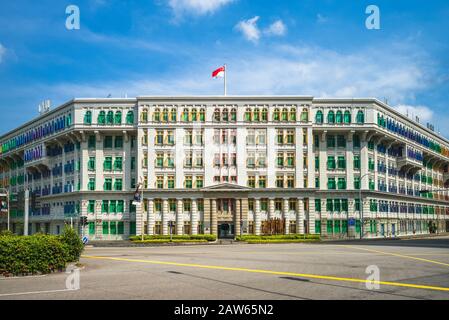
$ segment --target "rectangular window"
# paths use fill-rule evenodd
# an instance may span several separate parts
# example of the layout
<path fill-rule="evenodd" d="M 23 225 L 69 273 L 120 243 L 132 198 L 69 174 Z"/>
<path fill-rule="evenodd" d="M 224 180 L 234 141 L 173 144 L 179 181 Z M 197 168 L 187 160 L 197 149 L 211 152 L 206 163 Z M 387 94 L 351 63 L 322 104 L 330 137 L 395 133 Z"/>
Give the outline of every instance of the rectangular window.
<path fill-rule="evenodd" d="M 192 188 L 193 184 L 192 180 L 192 176 L 185 176 L 185 188 L 190 189 Z"/>
<path fill-rule="evenodd" d="M 112 169 L 112 157 L 105 157 L 103 168 L 104 168 L 104 171 L 111 171 Z"/>
<path fill-rule="evenodd" d="M 335 148 L 335 137 L 332 135 L 328 135 L 327 138 L 327 148 Z"/>
<path fill-rule="evenodd" d="M 344 156 L 338 156 L 338 169 L 346 169 L 346 161 Z"/>
<path fill-rule="evenodd" d="M 122 171 L 123 164 L 121 163 L 123 162 L 122 157 L 116 157 L 115 159 L 114 166 L 114 170 L 118 171 Z"/>
<path fill-rule="evenodd" d="M 345 190 L 346 188 L 346 178 L 338 178 L 338 189 L 341 190 Z"/>
<path fill-rule="evenodd" d="M 338 135 L 337 138 L 337 147 L 341 148 L 345 148 L 346 146 L 346 140 L 344 136 L 342 135 Z"/>
<path fill-rule="evenodd" d="M 248 178 L 247 183 L 248 187 L 253 188 L 255 188 L 255 176 L 248 176 Z"/>
<path fill-rule="evenodd" d="M 103 200 L 102 203 L 102 207 L 101 212 L 104 213 L 109 213 L 109 201 L 107 200 Z"/>
<path fill-rule="evenodd" d="M 90 222 L 88 223 L 89 227 L 89 235 L 95 235 L 95 222 Z"/>
<path fill-rule="evenodd" d="M 266 188 L 266 176 L 259 176 L 259 188 Z"/>
<path fill-rule="evenodd" d="M 354 155 L 354 169 L 360 170 L 361 165 L 360 156 L 358 155 Z"/>
<path fill-rule="evenodd" d="M 88 148 L 91 149 L 96 149 L 96 136 L 94 135 L 90 135 L 88 139 Z"/>
<path fill-rule="evenodd" d="M 361 186 L 360 177 L 354 177 L 354 189 L 358 190 L 359 188 L 360 190 Z"/>
<path fill-rule="evenodd" d="M 90 191 L 94 191 L 96 187 L 96 185 L 95 178 L 89 178 L 88 189 Z"/>
<path fill-rule="evenodd" d="M 104 139 L 104 148 L 112 148 L 113 144 L 113 137 L 111 136 L 105 136 Z"/>
<path fill-rule="evenodd" d="M 327 167 L 328 170 L 335 170 L 336 167 L 335 158 L 334 156 L 328 156 Z"/>
<path fill-rule="evenodd" d="M 109 213 L 116 213 L 117 211 L 117 201 L 115 200 L 111 200 L 109 204 Z"/>
<path fill-rule="evenodd" d="M 124 211 L 124 200 L 118 200 L 117 203 L 116 212 L 119 213 L 123 213 Z"/>
<path fill-rule="evenodd" d="M 333 190 L 336 189 L 336 183 L 335 178 L 328 178 L 328 186 L 327 186 L 329 190 Z"/>
<path fill-rule="evenodd" d="M 203 183 L 204 179 L 203 176 L 197 176 L 196 179 L 196 188 L 203 188 Z"/>
<path fill-rule="evenodd" d="M 114 188 L 115 191 L 121 191 L 123 187 L 123 180 L 121 178 L 117 178 L 115 181 Z"/>
<path fill-rule="evenodd" d="M 358 135 L 354 135 L 353 138 L 353 147 L 356 148 L 360 148 L 360 136 Z"/>
<path fill-rule="evenodd" d="M 283 188 L 284 186 L 284 179 L 283 175 L 278 175 L 280 176 L 276 176 L 276 187 L 279 188 Z"/>
<path fill-rule="evenodd" d="M 88 166 L 88 171 L 95 171 L 95 157 L 89 157 Z"/>
<path fill-rule="evenodd" d="M 103 221 L 102 226 L 102 231 L 103 235 L 108 235 L 109 233 L 109 223 L 107 221 Z"/>
<path fill-rule="evenodd" d="M 123 148 L 123 137 L 121 136 L 116 136 L 115 139 L 115 145 L 114 145 L 116 149 L 120 149 Z"/>
<path fill-rule="evenodd" d="M 175 187 L 175 180 L 174 176 L 168 176 L 167 181 L 167 185 L 169 189 L 174 189 Z"/>
<path fill-rule="evenodd" d="M 89 200 L 88 205 L 88 213 L 94 213 L 95 211 L 95 200 Z"/>
<path fill-rule="evenodd" d="M 112 189 L 112 179 L 110 178 L 106 178 L 104 182 L 104 191 L 111 191 Z"/>

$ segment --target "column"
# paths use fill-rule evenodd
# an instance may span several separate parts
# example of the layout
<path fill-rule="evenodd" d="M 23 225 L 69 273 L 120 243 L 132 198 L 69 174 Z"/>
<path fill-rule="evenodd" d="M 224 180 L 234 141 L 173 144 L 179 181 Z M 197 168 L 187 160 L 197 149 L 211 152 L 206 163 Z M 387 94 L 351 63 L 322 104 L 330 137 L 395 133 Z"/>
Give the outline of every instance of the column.
<path fill-rule="evenodd" d="M 276 169 L 275 165 L 276 159 L 276 147 L 275 149 L 276 141 L 276 130 L 274 127 L 270 127 L 268 128 L 267 129 L 267 175 L 268 173 L 267 182 L 267 188 L 271 188 L 275 187 L 275 183 L 276 175 L 275 176 Z"/>
<path fill-rule="evenodd" d="M 211 220 L 210 222 L 211 216 L 211 203 L 210 199 L 208 199 L 204 198 L 204 210 L 203 214 L 204 220 L 204 233 L 207 234 L 211 234 Z"/>
<path fill-rule="evenodd" d="M 302 198 L 298 198 L 297 201 L 297 212 L 296 219 L 297 227 L 297 231 L 299 234 L 303 234 L 305 233 L 304 226 L 304 205 L 303 200 Z"/>
<path fill-rule="evenodd" d="M 307 130 L 308 135 L 307 148 L 308 164 L 308 168 L 304 168 L 304 170 L 307 169 L 308 171 L 308 183 L 309 183 L 308 187 L 311 188 L 315 188 L 315 154 L 313 150 L 313 132 L 312 127 L 308 127 Z"/>
<path fill-rule="evenodd" d="M 322 190 L 326 190 L 327 188 L 327 147 L 326 142 L 327 144 L 326 137 L 327 131 L 324 131 L 321 135 L 320 143 L 319 148 L 319 169 L 320 189 Z"/>
<path fill-rule="evenodd" d="M 191 234 L 193 235 L 197 235 L 198 231 L 198 214 L 197 199 L 192 199 L 191 216 Z"/>
<path fill-rule="evenodd" d="M 211 199 L 211 226 L 210 231 L 211 229 L 211 234 L 217 235 L 218 228 L 217 213 L 217 204 L 216 199 Z"/>
<path fill-rule="evenodd" d="M 354 161 L 353 144 L 353 135 L 354 131 L 351 131 L 347 136 L 346 157 L 346 174 L 347 190 L 353 190 L 354 188 L 354 172 L 353 165 Z"/>
<path fill-rule="evenodd" d="M 315 199 L 313 198 L 309 198 L 308 201 L 309 202 L 308 207 L 309 209 L 307 217 L 308 219 L 309 230 L 309 234 L 316 234 L 315 225 L 316 216 L 315 207 L 314 202 L 315 204 Z M 321 229 L 323 228 L 322 226 Z"/>
<path fill-rule="evenodd" d="M 184 223 L 183 214 L 183 200 L 181 199 L 177 199 L 177 203 L 176 224 L 176 234 L 178 235 L 182 235 L 183 233 L 183 227 Z"/>
<path fill-rule="evenodd" d="M 142 202 L 141 202 L 137 204 L 136 205 L 136 235 L 140 235 L 145 234 L 143 216 L 144 218 L 144 206 Z"/>
<path fill-rule="evenodd" d="M 284 232 L 285 234 L 289 234 L 290 228 L 289 229 L 290 224 L 289 209 L 289 200 L 288 198 L 284 198 L 283 201 L 283 213 L 285 221 L 285 228 Z"/>
<path fill-rule="evenodd" d="M 124 140 L 123 149 L 124 147 L 123 158 L 123 190 L 131 190 L 131 144 L 128 133 L 125 131 L 123 131 Z"/>
<path fill-rule="evenodd" d="M 152 235 L 154 234 L 155 221 L 154 204 L 154 200 L 152 199 L 148 199 L 148 215 L 147 234 Z"/>
<path fill-rule="evenodd" d="M 274 198 L 269 198 L 268 216 L 268 220 L 270 220 L 274 218 L 275 206 L 275 202 Z"/>
<path fill-rule="evenodd" d="M 261 233 L 261 221 L 260 202 L 260 198 L 256 198 L 255 201 L 255 206 L 254 221 L 255 231 L 255 235 L 260 235 Z"/>
<path fill-rule="evenodd" d="M 162 233 L 163 235 L 167 235 L 169 234 L 168 225 L 168 210 L 169 208 L 168 199 L 163 199 L 162 210 Z"/>
<path fill-rule="evenodd" d="M 296 188 L 304 188 L 304 178 L 303 157 L 303 136 L 302 127 L 296 127 L 295 130 L 295 141 L 296 145 L 295 156 L 296 169 L 295 176 L 295 184 Z"/>
<path fill-rule="evenodd" d="M 241 203 L 241 199 L 235 199 L 235 205 L 234 224 L 235 236 L 240 236 L 241 230 L 241 210 L 242 208 Z"/>
<path fill-rule="evenodd" d="M 368 131 L 366 131 L 362 136 L 360 141 L 361 145 L 361 156 L 360 154 L 361 162 L 361 177 L 364 175 L 368 173 L 368 152 L 367 139 L 367 135 Z M 362 179 L 361 184 L 361 189 L 366 191 L 369 187 L 369 176 L 367 176 Z"/>

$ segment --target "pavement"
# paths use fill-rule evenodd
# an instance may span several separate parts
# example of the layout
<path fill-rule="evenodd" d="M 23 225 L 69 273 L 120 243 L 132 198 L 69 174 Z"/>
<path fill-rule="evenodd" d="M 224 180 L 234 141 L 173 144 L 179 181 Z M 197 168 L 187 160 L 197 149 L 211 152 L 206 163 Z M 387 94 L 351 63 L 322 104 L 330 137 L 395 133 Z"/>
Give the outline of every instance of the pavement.
<path fill-rule="evenodd" d="M 80 261 L 82 269 L 73 273 L 58 273 L 40 276 L 9 278 L 0 278 L 0 299 L 181 299 L 185 300 L 264 299 L 341 299 L 348 300 L 449 299 L 449 237 L 442 236 L 425 239 L 414 239 L 363 241 L 347 241 L 315 243 L 282 244 L 195 245 L 152 247 L 87 247 Z M 79 273 L 79 287 L 77 277 Z"/>

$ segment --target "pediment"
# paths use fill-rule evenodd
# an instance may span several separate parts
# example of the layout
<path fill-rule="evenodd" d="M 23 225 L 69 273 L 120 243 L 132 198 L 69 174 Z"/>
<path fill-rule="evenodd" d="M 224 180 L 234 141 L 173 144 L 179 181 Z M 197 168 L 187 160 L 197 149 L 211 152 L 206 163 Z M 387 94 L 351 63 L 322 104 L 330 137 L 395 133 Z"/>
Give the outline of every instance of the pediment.
<path fill-rule="evenodd" d="M 244 190 L 248 191 L 252 189 L 250 188 L 236 184 L 226 183 L 222 183 L 220 184 L 214 185 L 203 188 L 202 190 L 206 191 L 211 190 L 218 190 L 216 191 L 223 190 Z"/>

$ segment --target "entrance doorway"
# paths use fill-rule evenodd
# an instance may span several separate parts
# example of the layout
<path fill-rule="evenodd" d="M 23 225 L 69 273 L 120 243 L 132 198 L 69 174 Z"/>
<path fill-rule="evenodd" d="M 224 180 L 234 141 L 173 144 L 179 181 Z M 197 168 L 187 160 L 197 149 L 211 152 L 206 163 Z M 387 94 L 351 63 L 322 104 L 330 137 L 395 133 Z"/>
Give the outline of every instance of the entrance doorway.
<path fill-rule="evenodd" d="M 223 222 L 218 225 L 218 238 L 223 239 L 233 239 L 235 235 L 234 226 L 234 224 L 229 222 Z"/>

